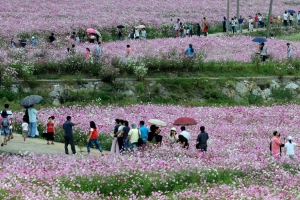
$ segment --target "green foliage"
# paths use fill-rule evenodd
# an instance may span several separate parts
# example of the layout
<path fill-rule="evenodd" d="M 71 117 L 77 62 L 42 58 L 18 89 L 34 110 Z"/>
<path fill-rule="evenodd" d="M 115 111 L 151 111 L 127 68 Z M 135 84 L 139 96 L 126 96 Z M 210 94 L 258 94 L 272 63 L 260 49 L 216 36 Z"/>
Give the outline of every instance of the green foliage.
<path fill-rule="evenodd" d="M 282 100 L 290 100 L 294 97 L 293 96 L 291 89 L 279 88 L 275 88 L 277 89 L 272 89 L 272 95 L 271 95 L 276 101 L 279 100 L 279 101 Z"/>
<path fill-rule="evenodd" d="M 248 103 L 251 105 L 260 105 L 262 103 L 263 99 L 261 96 L 252 94 L 251 92 L 249 95 L 248 93 L 247 100 L 248 98 Z"/>
<path fill-rule="evenodd" d="M 136 92 L 139 94 L 144 93 L 144 86 L 143 82 L 137 82 L 135 86 L 136 88 Z"/>
<path fill-rule="evenodd" d="M 84 177 L 76 177 L 75 180 L 64 179 L 59 181 L 60 187 L 75 192 L 79 191 L 90 192 L 94 192 L 98 191 L 99 195 L 110 196 L 120 196 L 124 198 L 129 197 L 131 193 L 141 196 L 150 196 L 152 192 L 159 191 L 167 194 L 185 189 L 187 183 L 196 187 L 200 186 L 203 182 L 215 184 L 225 184 L 230 185 L 234 182 L 237 182 L 236 179 L 245 178 L 246 174 L 238 171 L 224 170 L 213 170 L 209 169 L 205 171 L 199 171 L 197 169 L 193 170 L 185 171 L 184 170 L 177 172 L 170 172 L 164 177 L 156 174 L 130 173 L 130 172 L 123 176 L 114 176 L 104 177 L 100 176 Z"/>

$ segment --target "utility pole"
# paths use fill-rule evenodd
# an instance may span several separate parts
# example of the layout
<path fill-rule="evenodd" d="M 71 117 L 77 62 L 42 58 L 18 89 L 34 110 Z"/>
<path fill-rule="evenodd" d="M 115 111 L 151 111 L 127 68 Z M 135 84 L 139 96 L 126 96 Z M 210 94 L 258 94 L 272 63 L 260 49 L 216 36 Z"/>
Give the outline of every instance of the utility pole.
<path fill-rule="evenodd" d="M 272 14 L 272 8 L 273 0 L 270 0 L 269 11 L 268 19 L 267 26 L 267 38 L 271 37 L 270 36 L 270 21 Z"/>
<path fill-rule="evenodd" d="M 237 0 L 237 6 L 236 15 L 237 19 L 239 19 L 240 13 L 239 12 L 240 4 L 240 0 Z"/>
<path fill-rule="evenodd" d="M 230 0 L 227 0 L 227 15 L 226 19 L 227 17 L 226 24 L 226 28 L 228 35 L 230 31 L 229 28 L 229 14 Z"/>

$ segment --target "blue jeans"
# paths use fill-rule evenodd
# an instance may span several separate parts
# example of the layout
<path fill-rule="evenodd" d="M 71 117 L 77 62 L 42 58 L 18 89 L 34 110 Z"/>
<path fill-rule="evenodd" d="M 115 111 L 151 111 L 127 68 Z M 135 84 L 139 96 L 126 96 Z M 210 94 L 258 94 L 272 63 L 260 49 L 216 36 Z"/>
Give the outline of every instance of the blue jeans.
<path fill-rule="evenodd" d="M 137 146 L 137 142 L 133 143 L 131 145 L 133 152 L 134 150 Z"/>
<path fill-rule="evenodd" d="M 87 150 L 89 154 L 90 152 L 90 148 L 93 143 L 96 145 L 97 149 L 99 149 L 100 152 L 104 151 L 102 149 L 102 148 L 99 143 L 98 138 L 93 138 L 95 139 L 90 139 L 87 145 Z"/>
<path fill-rule="evenodd" d="M 118 40 L 121 41 L 122 41 L 122 36 L 118 36 Z"/>
<path fill-rule="evenodd" d="M 30 122 L 29 125 L 29 131 L 30 129 L 28 136 L 31 137 L 35 137 L 36 133 L 37 126 L 37 122 Z"/>
<path fill-rule="evenodd" d="M 128 151 L 130 147 L 130 143 L 128 139 L 127 141 L 127 138 L 124 138 L 123 140 L 124 144 L 124 148 L 127 152 Z"/>
<path fill-rule="evenodd" d="M 10 129 L 8 128 L 3 128 L 2 126 L 1 131 L 1 136 L 8 136 L 10 133 Z"/>

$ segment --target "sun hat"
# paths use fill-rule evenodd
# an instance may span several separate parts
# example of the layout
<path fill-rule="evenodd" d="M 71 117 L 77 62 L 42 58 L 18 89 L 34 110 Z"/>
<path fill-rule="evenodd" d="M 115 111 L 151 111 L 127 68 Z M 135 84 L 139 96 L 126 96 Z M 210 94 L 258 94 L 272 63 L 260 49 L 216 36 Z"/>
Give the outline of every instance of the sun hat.
<path fill-rule="evenodd" d="M 33 39 L 36 37 L 32 36 L 32 40 Z"/>
<path fill-rule="evenodd" d="M 292 136 L 288 136 L 287 138 L 288 140 L 292 140 L 293 139 Z"/>
<path fill-rule="evenodd" d="M 132 128 L 136 128 L 137 124 L 136 126 L 136 123 L 132 123 L 131 127 L 132 125 Z"/>
<path fill-rule="evenodd" d="M 171 131 L 176 131 L 176 129 L 177 128 L 173 127 L 172 126 Z"/>

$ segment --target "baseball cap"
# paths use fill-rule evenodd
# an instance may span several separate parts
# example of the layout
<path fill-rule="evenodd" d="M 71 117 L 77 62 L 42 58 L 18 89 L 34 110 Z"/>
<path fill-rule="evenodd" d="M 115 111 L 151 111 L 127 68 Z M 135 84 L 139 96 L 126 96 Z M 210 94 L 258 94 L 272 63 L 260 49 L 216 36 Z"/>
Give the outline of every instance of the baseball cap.
<path fill-rule="evenodd" d="M 292 140 L 293 139 L 292 136 L 288 136 L 287 138 L 288 140 Z"/>

